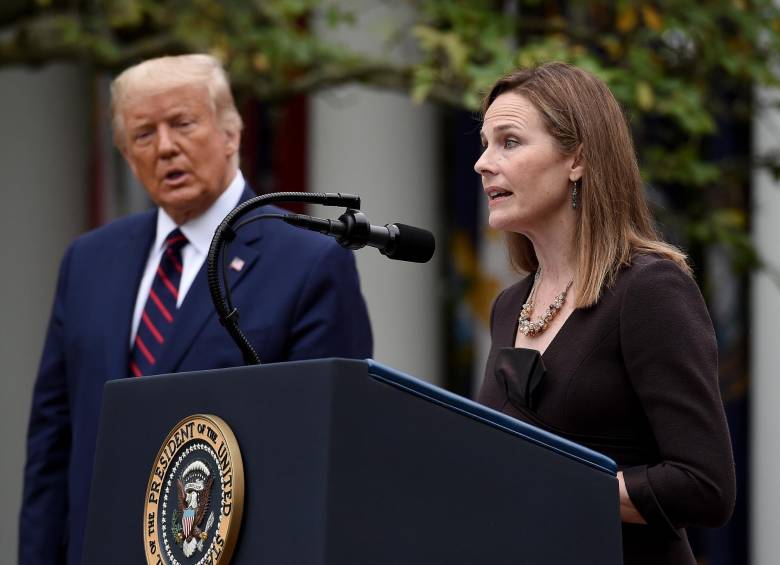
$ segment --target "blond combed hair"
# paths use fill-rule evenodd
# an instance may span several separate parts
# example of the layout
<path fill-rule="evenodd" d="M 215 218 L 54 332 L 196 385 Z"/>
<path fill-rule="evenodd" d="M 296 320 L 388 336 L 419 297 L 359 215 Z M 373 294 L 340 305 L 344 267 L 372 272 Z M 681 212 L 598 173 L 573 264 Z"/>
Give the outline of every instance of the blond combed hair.
<path fill-rule="evenodd" d="M 690 276 L 691 271 L 685 254 L 678 248 L 662 240 L 656 230 L 646 199 L 630 131 L 621 107 L 605 83 L 590 73 L 566 63 L 550 62 L 534 68 L 517 70 L 499 79 L 483 100 L 482 116 L 499 95 L 510 92 L 524 96 L 540 113 L 546 128 L 565 155 L 572 155 L 581 147 L 584 171 L 578 196 L 578 211 L 573 243 L 576 257 L 574 290 L 577 308 L 596 304 L 604 289 L 612 283 L 621 267 L 629 265 L 634 254 L 654 254 L 671 260 Z M 510 232 L 506 236 L 511 265 L 518 271 L 528 272 L 537 269 L 538 261 L 531 241 L 522 234 Z"/>
<path fill-rule="evenodd" d="M 243 127 L 243 123 L 234 101 L 227 75 L 219 60 L 207 54 L 186 54 L 188 55 L 167 56 L 146 60 L 123 71 L 111 84 L 111 103 L 112 125 L 115 143 L 120 149 L 124 148 L 124 124 L 122 112 L 126 104 L 136 96 L 152 94 L 187 85 L 201 85 L 207 89 L 210 102 L 220 125 L 226 131 L 239 134 Z"/>

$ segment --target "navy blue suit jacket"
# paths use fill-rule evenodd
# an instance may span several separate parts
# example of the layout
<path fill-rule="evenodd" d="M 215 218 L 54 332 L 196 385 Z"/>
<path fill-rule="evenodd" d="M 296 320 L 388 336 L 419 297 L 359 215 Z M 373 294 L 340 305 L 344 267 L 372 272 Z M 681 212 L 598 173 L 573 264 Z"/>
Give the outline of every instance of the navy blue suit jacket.
<path fill-rule="evenodd" d="M 109 379 L 127 378 L 131 322 L 137 291 L 156 229 L 156 210 L 121 219 L 78 238 L 67 251 L 61 265 L 54 304 L 34 393 L 28 434 L 23 501 L 20 516 L 19 555 L 21 564 L 80 563 L 103 385 Z M 277 220 L 252 222 L 239 230 L 229 249 L 228 258 L 239 257 L 246 263 L 240 271 L 229 270 L 229 280 L 234 304 L 240 309 L 240 325 L 264 363 L 334 356 L 360 358 L 372 356 L 371 330 L 352 254 L 325 236 L 295 228 Z M 243 365 L 241 354 L 217 319 L 208 290 L 204 263 L 177 313 L 172 337 L 157 364 L 158 373 L 182 372 Z M 253 195 L 245 190 L 244 199 Z"/>

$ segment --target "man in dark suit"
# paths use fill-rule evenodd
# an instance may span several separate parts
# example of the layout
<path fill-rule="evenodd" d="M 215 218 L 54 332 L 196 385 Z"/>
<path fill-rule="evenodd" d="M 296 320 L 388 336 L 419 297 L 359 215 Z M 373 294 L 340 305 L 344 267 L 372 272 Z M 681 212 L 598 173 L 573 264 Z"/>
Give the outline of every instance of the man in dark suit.
<path fill-rule="evenodd" d="M 79 237 L 68 249 L 61 266 L 53 309 L 34 392 L 28 435 L 23 501 L 20 516 L 19 563 L 80 563 L 103 383 L 110 379 L 242 365 L 240 353 L 216 318 L 207 288 L 205 259 L 213 232 L 225 215 L 240 202 L 252 196 L 237 166 L 241 124 L 224 72 L 216 60 L 202 54 L 149 60 L 125 71 L 113 82 L 112 95 L 115 142 L 158 209 L 125 218 Z M 336 356 L 362 358 L 372 355 L 371 331 L 352 255 L 327 237 L 295 229 L 281 222 L 254 222 L 239 230 L 228 251 L 229 281 L 234 303 L 240 307 L 242 328 L 264 362 Z"/>

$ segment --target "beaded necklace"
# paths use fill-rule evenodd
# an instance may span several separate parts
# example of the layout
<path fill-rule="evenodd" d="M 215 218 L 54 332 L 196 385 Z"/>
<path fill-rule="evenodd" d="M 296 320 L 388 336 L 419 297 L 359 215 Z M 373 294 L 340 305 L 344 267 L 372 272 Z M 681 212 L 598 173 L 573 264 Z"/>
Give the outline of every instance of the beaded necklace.
<path fill-rule="evenodd" d="M 525 336 L 532 336 L 540 334 L 547 328 L 549 323 L 558 313 L 565 302 L 567 295 L 569 289 L 573 283 L 573 279 L 569 281 L 565 289 L 560 294 L 555 297 L 553 302 L 547 308 L 540 317 L 532 321 L 530 318 L 533 310 L 535 297 L 541 278 L 542 269 L 540 265 L 536 272 L 532 288 L 528 298 L 522 308 L 518 321 L 519 325 L 518 330 Z"/>

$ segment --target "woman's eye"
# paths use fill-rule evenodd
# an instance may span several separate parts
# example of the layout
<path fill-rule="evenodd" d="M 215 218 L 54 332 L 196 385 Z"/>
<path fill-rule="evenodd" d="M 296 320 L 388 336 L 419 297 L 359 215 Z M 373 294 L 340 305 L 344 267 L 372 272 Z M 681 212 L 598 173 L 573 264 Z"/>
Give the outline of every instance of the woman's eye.
<path fill-rule="evenodd" d="M 507 148 L 511 148 L 515 147 L 519 145 L 519 141 L 515 139 L 509 138 L 504 141 L 504 147 Z"/>

